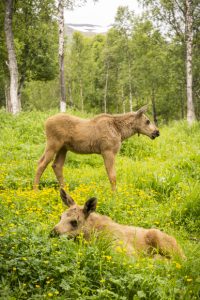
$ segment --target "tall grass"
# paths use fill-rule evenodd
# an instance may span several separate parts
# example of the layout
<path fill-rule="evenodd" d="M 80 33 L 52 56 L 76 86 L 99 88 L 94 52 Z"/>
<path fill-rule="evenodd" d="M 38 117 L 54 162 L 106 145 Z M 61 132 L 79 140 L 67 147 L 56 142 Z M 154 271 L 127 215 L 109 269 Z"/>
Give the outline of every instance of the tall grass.
<path fill-rule="evenodd" d="M 153 259 L 148 257 L 134 258 L 127 257 L 123 248 L 113 251 L 109 239 L 102 236 L 98 238 L 94 235 L 90 242 L 84 241 L 81 236 L 75 241 L 64 238 L 49 238 L 49 232 L 57 222 L 64 208 L 59 197 L 58 186 L 50 165 L 42 177 L 39 193 L 32 191 L 32 184 L 38 159 L 42 154 L 45 144 L 43 125 L 44 120 L 56 111 L 23 113 L 16 117 L 0 112 L 0 276 L 0 300 L 21 299 L 167 299 L 198 299 L 200 289 L 199 264 L 200 250 L 199 244 L 200 214 L 200 150 L 199 145 L 200 127 L 198 123 L 189 128 L 185 122 L 176 122 L 161 128 L 161 136 L 154 141 L 142 136 L 135 136 L 124 142 L 116 163 L 118 188 L 114 195 L 111 191 L 102 159 L 99 155 L 80 155 L 69 153 L 64 172 L 68 190 L 77 203 L 83 204 L 87 198 L 95 195 L 98 199 L 98 212 L 109 216 L 120 223 L 138 226 L 159 228 L 175 236 L 181 245 L 187 257 L 186 262 L 175 258 L 170 261 Z"/>

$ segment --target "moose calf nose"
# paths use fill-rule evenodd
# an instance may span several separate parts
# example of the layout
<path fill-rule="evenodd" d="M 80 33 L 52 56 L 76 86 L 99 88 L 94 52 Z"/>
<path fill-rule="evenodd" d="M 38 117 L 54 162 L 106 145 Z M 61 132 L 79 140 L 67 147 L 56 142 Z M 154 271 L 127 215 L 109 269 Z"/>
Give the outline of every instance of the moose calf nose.
<path fill-rule="evenodd" d="M 156 135 L 159 136 L 160 135 L 160 131 L 158 130 L 156 130 Z"/>
<path fill-rule="evenodd" d="M 160 134 L 159 130 L 155 130 L 155 136 L 158 136 L 156 137 L 160 136 Z"/>

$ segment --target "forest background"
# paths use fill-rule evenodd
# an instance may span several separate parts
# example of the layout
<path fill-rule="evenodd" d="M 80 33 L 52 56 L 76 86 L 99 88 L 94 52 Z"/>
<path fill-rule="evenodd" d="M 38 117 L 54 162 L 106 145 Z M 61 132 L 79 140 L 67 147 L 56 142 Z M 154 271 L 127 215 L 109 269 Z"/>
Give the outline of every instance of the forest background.
<path fill-rule="evenodd" d="M 66 107 L 94 113 L 108 112 L 113 113 L 120 113 L 134 110 L 144 104 L 149 103 L 155 123 L 159 121 L 166 123 L 170 120 L 188 118 L 188 109 L 192 115 L 189 122 L 200 118 L 200 57 L 199 53 L 200 45 L 199 22 L 200 7 L 197 1 L 140 1 L 144 9 L 144 13 L 139 17 L 127 7 L 119 7 L 113 25 L 107 33 L 87 36 L 79 32 L 74 32 L 72 36 L 64 36 L 63 56 L 59 60 L 58 51 L 60 51 L 60 22 L 64 8 L 69 8 L 75 5 L 84 5 L 84 1 L 57 1 L 52 0 L 36 1 L 13 1 L 9 0 L 1 2 L 0 25 L 0 106 L 12 112 L 11 93 L 10 89 L 12 78 L 10 71 L 10 62 L 8 42 L 6 32 L 6 11 L 10 8 L 10 16 L 13 39 L 13 47 L 16 58 L 16 65 L 14 73 L 18 72 L 17 87 L 18 111 L 45 110 L 59 107 L 59 101 L 66 101 Z M 63 80 L 59 80 L 61 71 L 64 75 Z M 61 69 L 61 59 L 63 64 Z"/>
<path fill-rule="evenodd" d="M 64 9 L 83 4 L 87 1 L 53 0 L 6 0 L 0 2 L 0 204 L 0 300 L 73 299 L 102 299 L 193 300 L 200 299 L 200 230 L 200 162 L 199 147 L 200 123 L 195 121 L 200 119 L 200 58 L 199 54 L 200 46 L 200 5 L 199 0 L 145 0 L 140 2 L 144 7 L 144 13 L 139 17 L 127 7 L 119 7 L 112 28 L 104 34 L 86 36 L 79 32 L 66 36 L 66 25 L 64 28 Z M 149 112 L 161 130 L 161 137 L 153 141 L 143 136 L 131 138 L 124 142 L 116 161 L 118 190 L 112 193 L 100 155 L 81 155 L 69 153 L 64 173 L 66 189 L 79 205 L 91 196 L 98 197 L 98 212 L 110 217 L 118 223 L 149 228 L 158 228 L 175 237 L 188 259 L 184 261 L 174 256 L 170 261 L 155 259 L 142 255 L 138 258 L 128 257 L 123 243 L 114 250 L 111 240 L 94 235 L 89 243 L 80 236 L 76 242 L 62 238 L 49 238 L 49 234 L 65 208 L 60 200 L 58 185 L 50 165 L 41 179 L 39 192 L 33 191 L 32 185 L 38 160 L 45 148 L 44 122 L 51 114 L 64 110 L 85 118 L 101 112 L 120 113 L 131 111 L 146 103 L 149 103 Z"/>

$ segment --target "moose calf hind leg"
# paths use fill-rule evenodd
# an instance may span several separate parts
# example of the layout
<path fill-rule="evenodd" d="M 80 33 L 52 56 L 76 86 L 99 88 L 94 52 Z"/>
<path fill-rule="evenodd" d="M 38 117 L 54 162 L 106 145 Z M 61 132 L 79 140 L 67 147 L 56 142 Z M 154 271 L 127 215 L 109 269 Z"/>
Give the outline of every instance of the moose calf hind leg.
<path fill-rule="evenodd" d="M 63 168 L 66 156 L 67 150 L 65 148 L 61 148 L 57 154 L 55 159 L 52 165 L 52 167 L 59 183 L 61 187 L 64 187 L 63 169 Z"/>
<path fill-rule="evenodd" d="M 109 179 L 109 180 L 111 184 L 112 190 L 115 191 L 116 189 L 116 173 L 114 164 L 115 162 L 115 155 L 114 153 L 110 151 L 107 151 L 103 153 L 103 156 L 104 162 Z"/>
<path fill-rule="evenodd" d="M 158 255 L 159 254 L 160 254 L 170 258 L 173 255 L 178 255 L 182 257 L 183 258 L 185 257 L 182 251 L 177 243 L 176 239 L 174 237 L 170 236 L 163 232 L 157 229 L 149 229 L 146 235 L 146 242 L 150 249 L 151 250 L 156 250 Z"/>
<path fill-rule="evenodd" d="M 38 163 L 38 167 L 36 173 L 33 187 L 35 190 L 38 189 L 39 182 L 42 175 L 44 171 L 50 162 L 53 158 L 55 154 L 56 153 L 52 150 L 46 150 L 44 154 L 40 159 Z"/>

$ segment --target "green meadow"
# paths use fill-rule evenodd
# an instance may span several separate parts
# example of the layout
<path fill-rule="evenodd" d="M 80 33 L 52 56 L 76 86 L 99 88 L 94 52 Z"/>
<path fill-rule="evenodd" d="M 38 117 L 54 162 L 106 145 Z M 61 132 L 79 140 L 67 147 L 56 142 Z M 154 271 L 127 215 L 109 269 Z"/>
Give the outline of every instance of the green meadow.
<path fill-rule="evenodd" d="M 75 241 L 65 237 L 49 238 L 49 234 L 65 208 L 60 199 L 57 181 L 50 164 L 43 175 L 40 184 L 40 190 L 36 192 L 31 189 L 38 161 L 45 148 L 44 122 L 47 117 L 55 113 L 55 111 L 22 113 L 18 116 L 12 116 L 0 110 L 0 300 L 31 299 L 57 299 L 61 300 L 72 299 L 114 299 L 127 300 L 146 299 L 159 300 L 200 299 L 200 138 L 200 126 L 198 122 L 189 127 L 185 121 L 174 122 L 160 127 L 161 136 L 153 141 L 144 136 L 135 136 L 124 142 L 116 161 L 117 177 L 117 193 L 112 193 L 101 156 L 95 155 L 80 155 L 69 153 L 64 170 L 67 191 L 78 204 L 82 204 L 90 197 L 98 197 L 97 211 L 110 217 L 119 223 L 151 228 L 158 228 L 175 237 L 185 252 L 186 260 L 175 257 L 170 260 L 155 260 L 143 255 L 139 258 L 128 257 L 125 250 L 119 247 L 114 250 L 109 239 L 104 236 L 97 237 L 94 233 L 92 240 L 87 242 L 81 236 Z"/>

